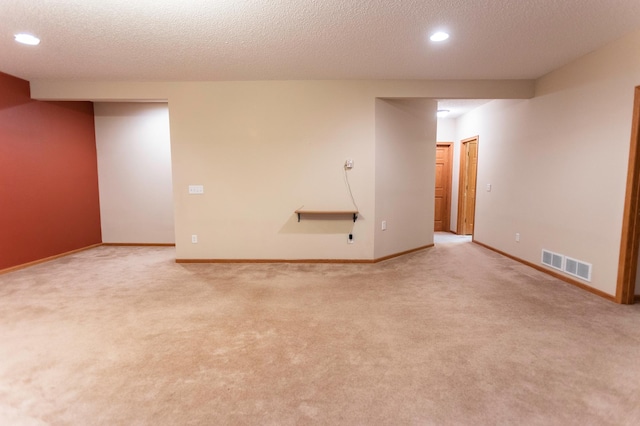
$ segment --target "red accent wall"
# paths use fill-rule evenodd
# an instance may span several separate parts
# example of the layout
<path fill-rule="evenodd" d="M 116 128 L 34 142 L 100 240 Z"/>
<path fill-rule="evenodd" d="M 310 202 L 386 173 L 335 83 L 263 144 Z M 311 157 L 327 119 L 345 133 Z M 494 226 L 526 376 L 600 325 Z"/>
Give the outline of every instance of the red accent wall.
<path fill-rule="evenodd" d="M 30 99 L 29 82 L 0 72 L 0 270 L 101 242 L 97 165 L 93 104 L 89 102 L 43 102 Z"/>

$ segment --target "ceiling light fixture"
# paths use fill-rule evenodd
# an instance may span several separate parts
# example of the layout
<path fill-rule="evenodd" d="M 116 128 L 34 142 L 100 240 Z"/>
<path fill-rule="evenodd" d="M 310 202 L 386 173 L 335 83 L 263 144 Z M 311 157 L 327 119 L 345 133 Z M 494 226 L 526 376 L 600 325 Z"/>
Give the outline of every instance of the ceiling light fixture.
<path fill-rule="evenodd" d="M 442 118 L 448 115 L 450 111 L 448 110 L 443 109 L 441 110 L 437 110 L 436 116 L 440 118 Z"/>
<path fill-rule="evenodd" d="M 30 45 L 35 46 L 39 44 L 40 43 L 40 39 L 30 34 L 24 33 L 14 34 L 14 40 L 22 44 Z"/>
<path fill-rule="evenodd" d="M 449 34 L 448 33 L 439 31 L 435 33 L 430 36 L 430 40 L 435 42 L 439 42 L 447 40 L 449 38 Z"/>

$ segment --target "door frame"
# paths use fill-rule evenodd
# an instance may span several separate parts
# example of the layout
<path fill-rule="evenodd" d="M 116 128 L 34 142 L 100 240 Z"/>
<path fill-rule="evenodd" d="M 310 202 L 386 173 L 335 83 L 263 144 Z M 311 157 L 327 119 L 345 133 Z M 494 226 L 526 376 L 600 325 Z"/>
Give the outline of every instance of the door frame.
<path fill-rule="evenodd" d="M 466 230 L 463 223 L 464 213 L 463 203 L 461 201 L 464 197 L 464 191 L 463 186 L 467 165 L 466 154 L 466 144 L 475 141 L 476 145 L 477 155 L 479 152 L 479 135 L 461 140 L 460 145 L 460 159 L 459 168 L 458 191 L 457 222 L 456 226 L 457 226 L 456 233 L 463 235 Z M 475 180 L 476 184 L 474 202 L 474 218 L 473 216 L 474 229 L 472 233 L 472 239 L 475 232 L 475 219 L 477 191 L 477 175 L 478 163 L 476 163 L 476 167 Z"/>
<path fill-rule="evenodd" d="M 451 232 L 451 213 L 452 191 L 453 160 L 454 142 L 436 142 L 436 148 L 440 146 L 448 146 L 448 159 L 447 159 L 449 167 L 448 174 L 448 178 L 446 183 L 447 187 L 445 192 L 447 209 L 447 213 L 443 228 L 445 228 L 445 232 Z"/>
<path fill-rule="evenodd" d="M 627 177 L 619 262 L 615 302 L 622 304 L 632 304 L 636 301 L 635 290 L 635 284 L 638 267 L 638 261 L 640 237 L 640 110 L 640 86 L 635 86 L 634 101 Z"/>

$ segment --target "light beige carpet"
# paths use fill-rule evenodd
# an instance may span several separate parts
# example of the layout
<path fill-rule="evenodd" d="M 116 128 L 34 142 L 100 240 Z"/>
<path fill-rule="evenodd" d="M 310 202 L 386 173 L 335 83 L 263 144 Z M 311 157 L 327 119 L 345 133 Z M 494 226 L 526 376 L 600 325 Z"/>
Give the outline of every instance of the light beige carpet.
<path fill-rule="evenodd" d="M 472 242 L 472 235 L 459 235 L 448 232 L 434 232 L 434 244 L 445 243 L 454 243 Z"/>
<path fill-rule="evenodd" d="M 441 243 L 429 249 L 375 265 L 239 264 L 175 264 L 173 248 L 101 247 L 0 276 L 0 424 L 143 425 L 234 425 L 253 424 L 402 425 L 413 424 L 640 425 L 640 306 L 618 306 L 471 243 Z"/>

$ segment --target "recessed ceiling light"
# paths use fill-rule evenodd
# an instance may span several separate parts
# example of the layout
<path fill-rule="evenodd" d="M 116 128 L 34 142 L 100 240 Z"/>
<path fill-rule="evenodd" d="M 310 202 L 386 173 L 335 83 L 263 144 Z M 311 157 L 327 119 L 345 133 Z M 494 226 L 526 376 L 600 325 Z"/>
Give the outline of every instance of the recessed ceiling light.
<path fill-rule="evenodd" d="M 449 34 L 444 32 L 436 32 L 430 36 L 430 40 L 436 42 L 438 42 L 446 40 L 449 38 Z"/>
<path fill-rule="evenodd" d="M 436 112 L 437 117 L 441 118 L 447 116 L 450 112 L 451 111 L 442 109 L 443 110 L 437 110 L 437 114 Z"/>
<path fill-rule="evenodd" d="M 32 45 L 34 46 L 39 44 L 40 43 L 40 39 L 30 34 L 22 33 L 18 34 L 15 34 L 14 38 L 17 42 L 28 45 Z"/>

